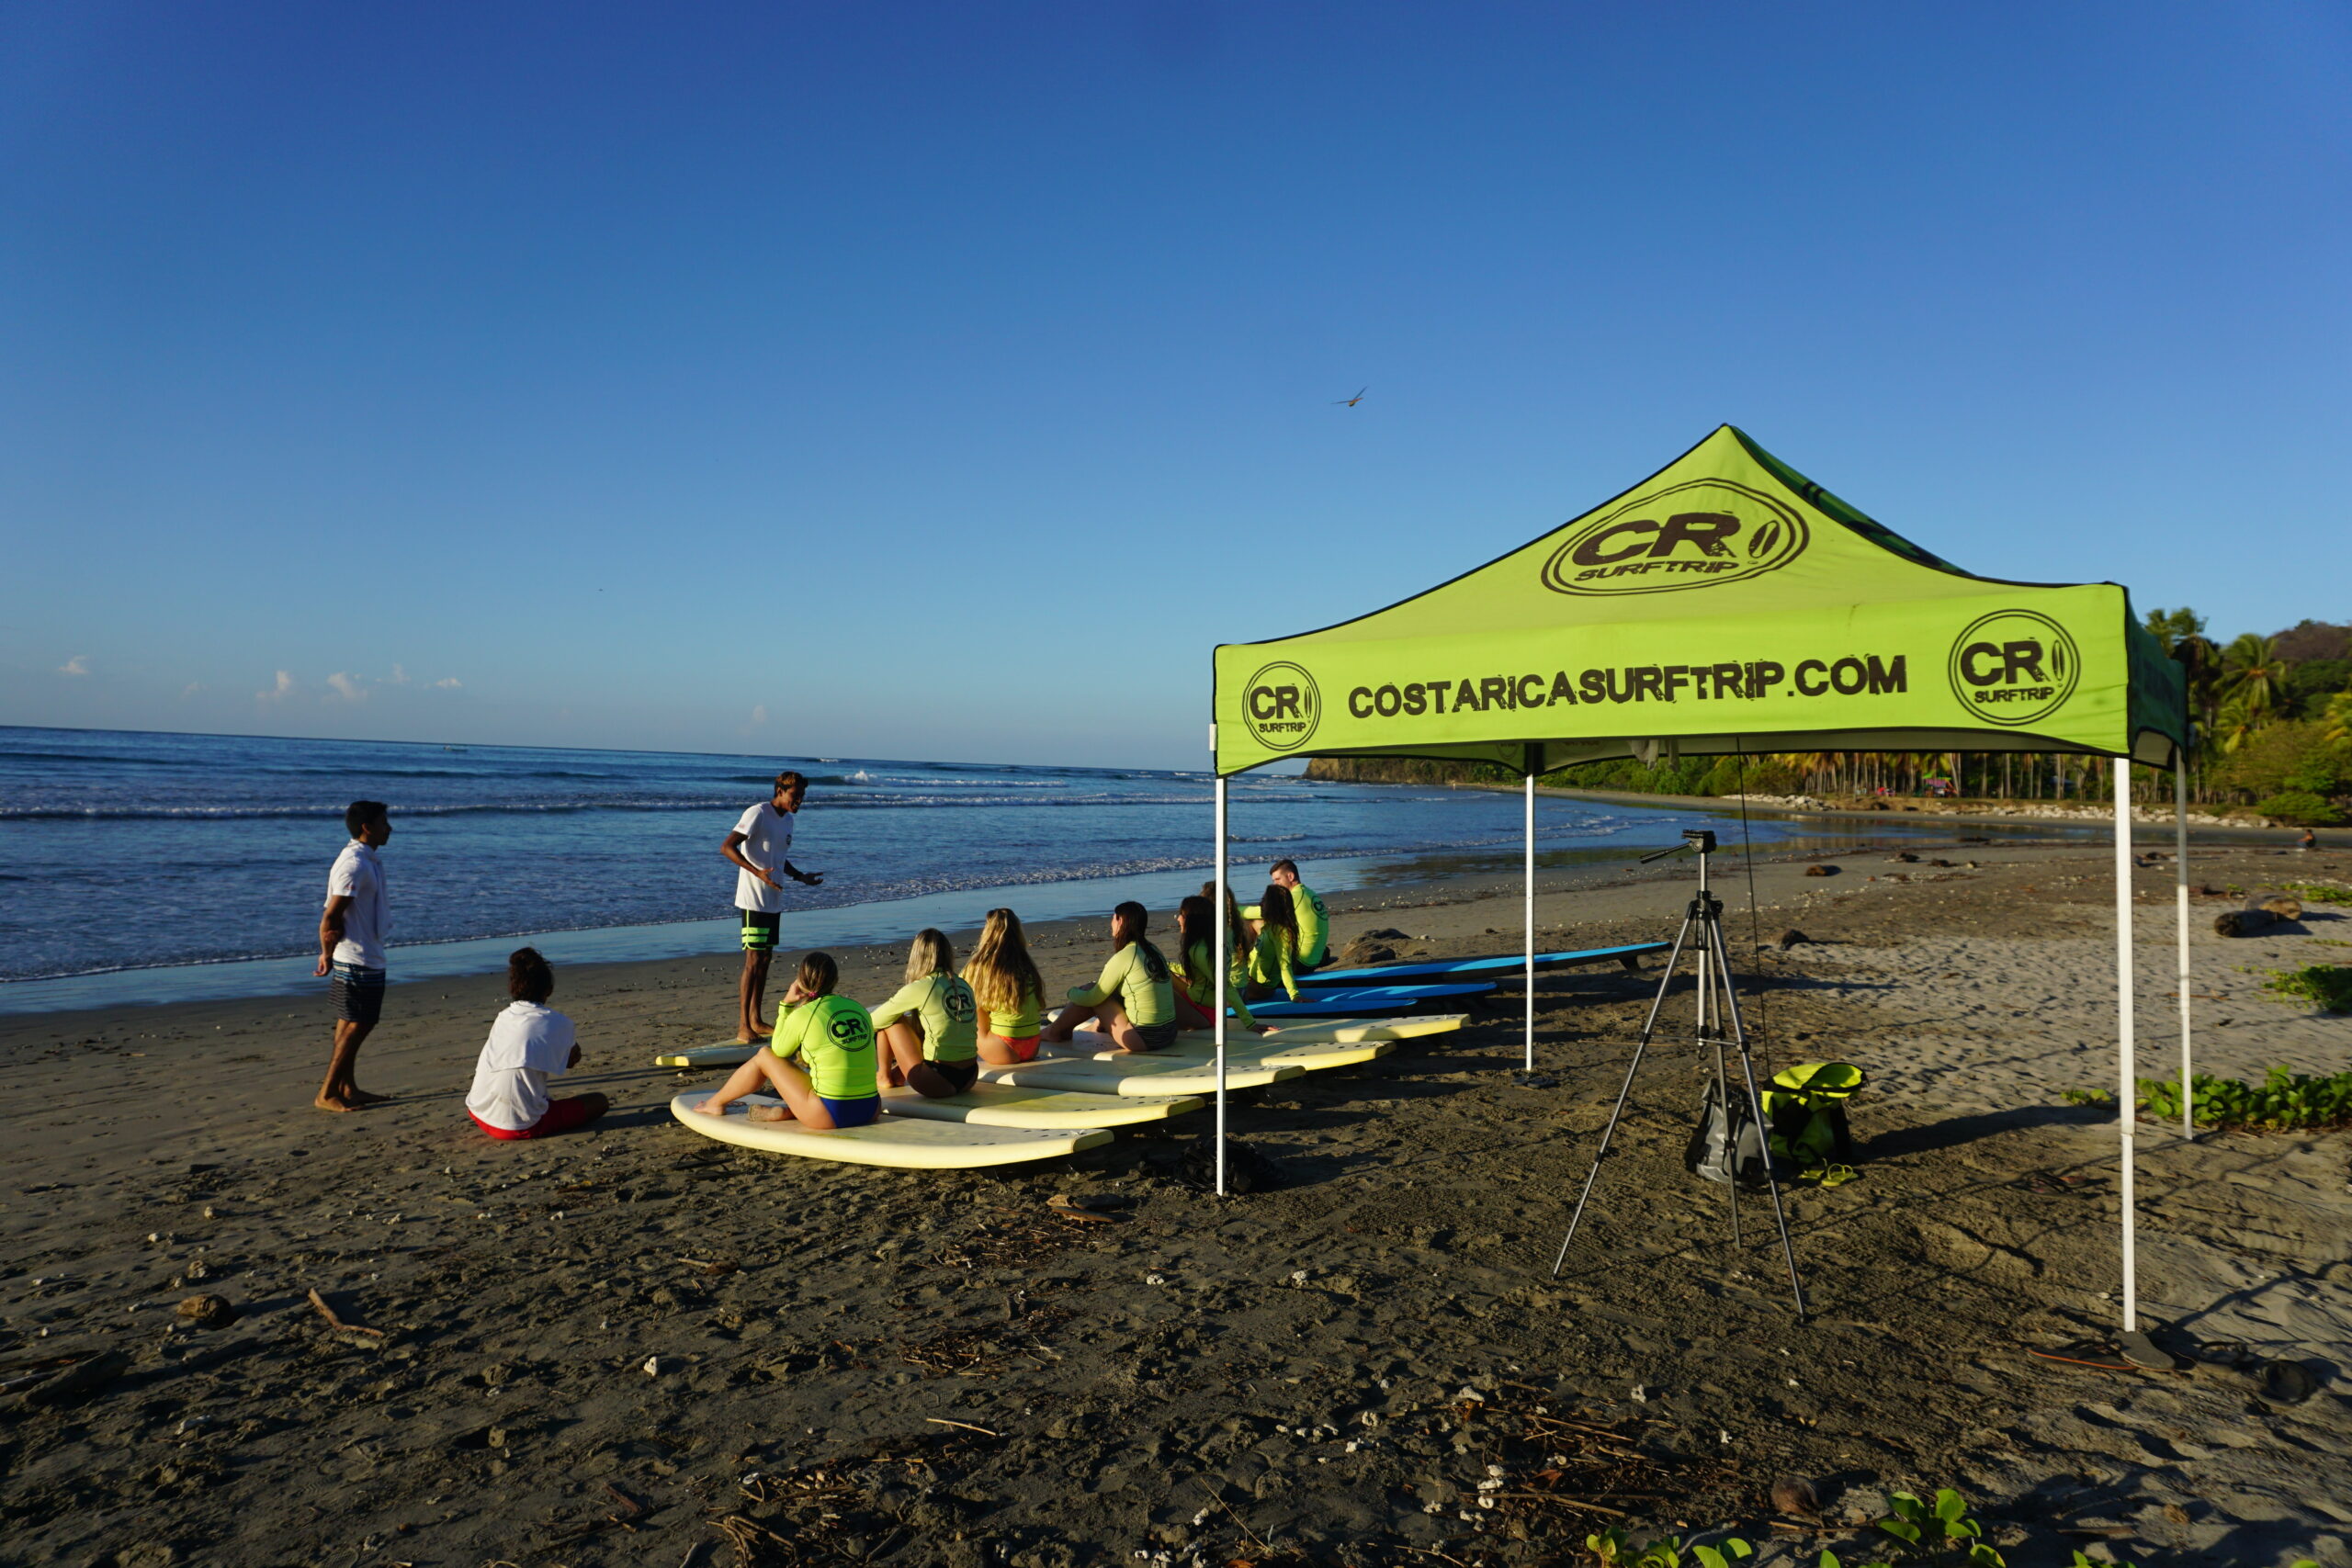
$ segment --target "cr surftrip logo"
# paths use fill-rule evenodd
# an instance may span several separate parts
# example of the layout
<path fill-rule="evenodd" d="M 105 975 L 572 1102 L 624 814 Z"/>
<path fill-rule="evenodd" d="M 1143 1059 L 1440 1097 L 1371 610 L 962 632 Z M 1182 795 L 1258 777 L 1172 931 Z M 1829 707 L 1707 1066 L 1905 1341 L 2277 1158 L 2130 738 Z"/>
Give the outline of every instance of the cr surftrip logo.
<path fill-rule="evenodd" d="M 1261 668 L 1249 682 L 1244 696 L 1245 718 L 1253 739 L 1269 749 L 1285 752 L 1304 744 L 1317 729 L 1321 711 L 1318 688 L 1312 675 L 1294 662 L 1279 661 Z"/>
<path fill-rule="evenodd" d="M 2022 726 L 2046 718 L 2068 700 L 2080 682 L 2081 658 L 2076 642 L 2057 621 L 2026 610 L 2004 610 L 1978 618 L 1958 635 L 1949 658 L 1950 682 L 1955 696 L 1981 721 L 2005 727 Z"/>
<path fill-rule="evenodd" d="M 1573 530 L 1544 563 L 1542 581 L 1550 590 L 1566 594 L 1619 594 L 1666 592 L 1740 581 L 1777 570 L 1800 556 L 1809 543 L 1809 530 L 1799 513 L 1784 502 L 1761 491 L 1722 479 L 1702 479 L 1655 491 Z"/>

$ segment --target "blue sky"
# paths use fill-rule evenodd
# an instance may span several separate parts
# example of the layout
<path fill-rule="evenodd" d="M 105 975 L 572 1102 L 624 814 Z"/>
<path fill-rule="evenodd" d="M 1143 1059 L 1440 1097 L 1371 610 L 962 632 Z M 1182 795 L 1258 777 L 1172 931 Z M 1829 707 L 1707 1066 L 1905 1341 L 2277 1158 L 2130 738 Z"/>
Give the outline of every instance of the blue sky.
<path fill-rule="evenodd" d="M 2338 464 L 2348 430 L 2352 14 L 2336 6 L 122 6 L 0 8 L 0 722 L 1000 761 L 1197 765 L 1212 643 L 1285 635 L 1385 604 L 1534 536 L 1638 479 L 1724 421 L 1962 567 L 2037 580 L 2120 580 L 2142 605 L 2194 603 L 2224 633 L 2352 616 Z"/>

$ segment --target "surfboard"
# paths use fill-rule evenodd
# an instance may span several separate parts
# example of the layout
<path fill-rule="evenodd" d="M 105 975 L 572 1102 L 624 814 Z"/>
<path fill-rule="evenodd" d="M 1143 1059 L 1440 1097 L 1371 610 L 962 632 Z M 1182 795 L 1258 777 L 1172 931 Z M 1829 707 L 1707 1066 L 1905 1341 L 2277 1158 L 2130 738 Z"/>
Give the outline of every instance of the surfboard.
<path fill-rule="evenodd" d="M 679 1123 L 707 1137 L 753 1150 L 831 1161 L 903 1168 L 947 1169 L 998 1166 L 1055 1158 L 1111 1142 L 1114 1134 L 1104 1128 L 1020 1129 L 886 1115 L 865 1127 L 818 1131 L 794 1122 L 752 1122 L 744 1113 L 748 1102 L 781 1103 L 758 1095 L 731 1104 L 722 1117 L 707 1116 L 696 1108 L 715 1091 L 693 1091 L 673 1097 L 670 1110 Z"/>
<path fill-rule="evenodd" d="M 704 1068 L 737 1066 L 749 1059 L 761 1047 L 732 1041 L 682 1051 L 660 1054 L 653 1059 L 657 1067 Z"/>
<path fill-rule="evenodd" d="M 982 1065 L 981 1080 L 1027 1088 L 1061 1089 L 1087 1093 L 1148 1096 L 1212 1094 L 1216 1088 L 1215 1066 L 1192 1056 L 1175 1060 L 1157 1053 L 1106 1060 L 1085 1057 L 1040 1058 L 1032 1063 L 1002 1066 Z M 1255 1088 L 1302 1076 L 1304 1068 L 1288 1064 L 1229 1066 L 1226 1081 L 1229 1089 Z"/>
<path fill-rule="evenodd" d="M 1357 1021 L 1318 1021 L 1313 1018 L 1286 1021 L 1277 1032 L 1285 1045 L 1318 1043 L 1351 1043 L 1375 1040 L 1406 1039 L 1458 1030 L 1466 1023 L 1469 1015 L 1463 1013 L 1406 1014 Z M 731 1067 L 749 1058 L 756 1048 L 729 1041 L 688 1050 L 660 1055 L 653 1059 L 655 1066 L 675 1068 Z M 1170 1051 L 1188 1051 L 1209 1039 L 1206 1030 L 1183 1032 Z M 1229 1044 L 1274 1036 L 1251 1036 L 1237 1030 L 1229 1038 Z"/>
<path fill-rule="evenodd" d="M 1295 976 L 1302 987 L 1379 986 L 1458 980 L 1503 979 L 1523 974 L 1528 959 L 1522 954 L 1501 954 L 1453 960 L 1345 969 L 1325 969 Z M 1660 941 L 1587 950 L 1567 950 L 1536 953 L 1533 965 L 1539 972 L 1614 961 L 1630 970 L 1637 969 L 1640 957 L 1669 951 L 1669 944 Z"/>
<path fill-rule="evenodd" d="M 982 1082 L 956 1096 L 928 1100 L 908 1088 L 883 1090 L 883 1114 L 924 1120 L 959 1122 L 975 1126 L 1050 1129 L 1122 1126 L 1160 1121 L 1200 1108 L 1206 1102 L 1195 1095 L 1134 1096 L 1053 1089 Z"/>
<path fill-rule="evenodd" d="M 1374 1016 L 1408 1012 L 1420 1007 L 1463 1001 L 1489 994 L 1497 988 L 1492 982 L 1337 988 L 1308 992 L 1298 1001 L 1278 1000 L 1249 1004 L 1253 1015 L 1262 1021 L 1341 1016 Z"/>
<path fill-rule="evenodd" d="M 1235 1068 L 1294 1065 L 1310 1072 L 1371 1061 L 1396 1049 L 1396 1042 L 1390 1040 L 1282 1043 L 1278 1036 L 1258 1036 L 1239 1032 L 1227 1037 L 1228 1087 Z M 1172 1057 L 1207 1066 L 1215 1063 L 1215 1043 L 1204 1034 L 1190 1038 L 1181 1037 L 1176 1044 L 1150 1055 L 1155 1058 Z M 1097 1053 L 1091 1060 L 1134 1060 L 1114 1049 Z"/>
<path fill-rule="evenodd" d="M 1238 1030 L 1230 1032 L 1227 1040 L 1279 1040 L 1288 1044 L 1348 1043 L 1376 1040 L 1403 1040 L 1457 1031 L 1469 1021 L 1467 1013 L 1433 1013 L 1397 1016 L 1358 1022 L 1336 1021 L 1307 1021 L 1286 1022 L 1270 1036 L 1250 1036 Z M 1212 1040 L 1209 1030 L 1187 1031 L 1179 1036 L 1178 1047 L 1204 1044 Z"/>

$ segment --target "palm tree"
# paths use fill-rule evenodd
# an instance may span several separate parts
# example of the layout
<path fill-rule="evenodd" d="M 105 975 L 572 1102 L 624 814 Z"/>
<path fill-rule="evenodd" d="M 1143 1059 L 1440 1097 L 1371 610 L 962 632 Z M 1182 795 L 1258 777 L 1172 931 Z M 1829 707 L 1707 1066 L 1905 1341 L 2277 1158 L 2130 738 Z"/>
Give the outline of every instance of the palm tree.
<path fill-rule="evenodd" d="M 2329 743 L 2341 744 L 2352 741 L 2352 688 L 2330 696 L 2322 716 L 2323 739 Z"/>
<path fill-rule="evenodd" d="M 2236 637 L 2222 652 L 2219 694 L 2223 705 L 2221 727 L 2224 734 L 2223 750 L 2233 752 L 2249 734 L 2268 720 L 2284 689 L 2287 663 L 2277 652 L 2275 640 L 2248 633 Z"/>

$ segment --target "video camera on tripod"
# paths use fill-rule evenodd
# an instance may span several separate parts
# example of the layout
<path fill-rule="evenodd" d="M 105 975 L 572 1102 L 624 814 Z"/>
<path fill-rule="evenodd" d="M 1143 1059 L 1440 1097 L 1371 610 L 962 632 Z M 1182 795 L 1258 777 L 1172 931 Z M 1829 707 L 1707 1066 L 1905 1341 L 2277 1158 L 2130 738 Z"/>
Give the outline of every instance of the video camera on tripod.
<path fill-rule="evenodd" d="M 1764 1134 L 1767 1123 L 1737 1000 L 1722 922 L 1723 904 L 1710 886 L 1710 859 L 1717 849 L 1717 835 L 1712 829 L 1682 829 L 1682 843 L 1639 857 L 1642 864 L 1689 852 L 1697 859 L 1699 882 L 1673 945 L 1638 1043 L 1555 1261 L 1554 1278 L 1558 1278 L 1621 1120 L 1644 1056 L 1657 1032 L 1662 1007 L 1685 949 L 1694 953 L 1696 971 L 1696 1042 L 1714 1055 L 1714 1079 L 1700 1137 L 1723 1144 L 1707 1157 L 1720 1156 L 1730 1203 L 1734 1245 L 1741 1244 L 1738 1194 L 1744 1145 L 1750 1140 L 1768 1190 L 1799 1318 L 1805 1317 L 1807 1310 L 1785 1215 Z M 1725 1045 L 1736 1055 L 1745 1087 L 1745 1116 L 1736 1114 L 1730 1097 Z"/>

